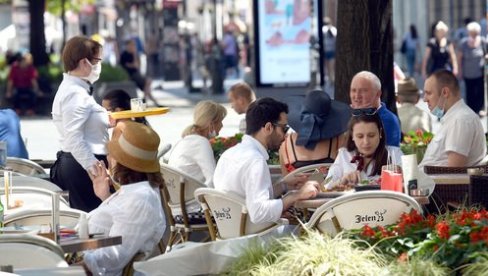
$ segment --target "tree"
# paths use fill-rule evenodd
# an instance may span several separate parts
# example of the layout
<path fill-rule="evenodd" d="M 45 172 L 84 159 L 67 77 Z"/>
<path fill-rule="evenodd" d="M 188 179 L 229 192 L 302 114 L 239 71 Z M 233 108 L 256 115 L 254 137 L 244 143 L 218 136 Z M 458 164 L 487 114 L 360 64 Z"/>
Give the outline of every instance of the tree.
<path fill-rule="evenodd" d="M 382 101 L 386 102 L 387 106 L 391 111 L 396 112 L 393 73 L 393 42 L 392 19 L 392 0 L 342 0 L 338 1 L 337 20 L 338 35 L 337 36 L 337 50 L 335 94 L 335 99 L 350 103 L 349 93 L 350 83 L 354 75 L 359 72 L 365 70 L 371 71 L 380 78 L 382 85 Z"/>
<path fill-rule="evenodd" d="M 48 55 L 46 51 L 46 46 L 44 18 L 44 13 L 46 4 L 46 0 L 28 0 L 29 5 L 30 21 L 30 50 L 33 57 L 33 62 L 36 67 L 47 65 L 49 63 L 49 59 Z"/>

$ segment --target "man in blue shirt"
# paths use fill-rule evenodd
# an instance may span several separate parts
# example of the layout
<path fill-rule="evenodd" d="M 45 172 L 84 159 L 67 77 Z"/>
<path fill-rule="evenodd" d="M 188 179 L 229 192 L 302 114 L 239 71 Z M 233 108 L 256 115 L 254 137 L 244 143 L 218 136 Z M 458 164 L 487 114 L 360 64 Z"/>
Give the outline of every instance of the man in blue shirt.
<path fill-rule="evenodd" d="M 375 108 L 381 119 L 386 133 L 386 144 L 389 146 L 399 147 L 401 139 L 401 132 L 399 120 L 397 116 L 386 108 L 385 103 L 381 103 L 381 83 L 378 77 L 374 74 L 368 71 L 361 71 L 354 76 L 351 82 L 350 90 L 351 108 L 356 109 L 371 108 Z"/>
<path fill-rule="evenodd" d="M 11 109 L 0 109 L 0 141 L 7 141 L 7 157 L 16 157 L 21 158 L 28 159 L 28 154 L 23 140 L 21 136 L 20 129 L 20 121 L 15 111 Z"/>

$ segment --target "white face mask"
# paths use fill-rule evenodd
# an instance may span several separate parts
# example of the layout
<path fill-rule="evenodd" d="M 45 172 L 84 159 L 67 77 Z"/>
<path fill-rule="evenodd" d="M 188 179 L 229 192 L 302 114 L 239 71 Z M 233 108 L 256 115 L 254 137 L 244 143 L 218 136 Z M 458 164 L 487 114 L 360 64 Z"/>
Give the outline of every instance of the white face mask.
<path fill-rule="evenodd" d="M 92 84 L 98 80 L 100 76 L 101 70 L 101 62 L 96 63 L 98 64 L 93 65 L 87 60 L 91 67 L 91 71 L 89 75 L 88 76 L 84 78 Z"/>
<path fill-rule="evenodd" d="M 217 134 L 215 130 L 213 130 L 209 132 L 209 138 L 213 138 L 217 136 Z"/>

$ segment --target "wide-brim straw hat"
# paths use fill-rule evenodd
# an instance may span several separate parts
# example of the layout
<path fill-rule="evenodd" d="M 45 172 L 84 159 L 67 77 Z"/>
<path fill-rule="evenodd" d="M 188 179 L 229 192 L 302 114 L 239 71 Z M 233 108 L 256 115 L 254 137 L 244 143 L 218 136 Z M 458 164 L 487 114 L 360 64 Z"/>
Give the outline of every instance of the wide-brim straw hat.
<path fill-rule="evenodd" d="M 293 112 L 293 109 L 297 111 L 297 108 L 291 108 L 288 118 L 289 125 L 297 132 L 299 136 L 314 133 L 314 135 L 309 135 L 309 139 L 313 140 L 312 142 L 335 137 L 343 133 L 347 130 L 348 123 L 351 116 L 350 107 L 345 103 L 331 99 L 329 95 L 325 92 L 320 90 L 312 90 L 305 95 L 300 112 Z M 314 117 L 313 119 L 309 117 Z"/>
<path fill-rule="evenodd" d="M 119 122 L 113 132 L 112 139 L 109 141 L 108 146 L 109 155 L 119 163 L 126 167 L 138 172 L 153 173 L 160 171 L 159 161 L 157 157 L 160 139 L 157 133 L 149 127 L 143 124 L 131 121 L 125 121 L 123 122 Z"/>
<path fill-rule="evenodd" d="M 404 95 L 415 95 L 419 93 L 419 88 L 417 87 L 415 79 L 411 78 L 406 78 L 402 80 L 400 80 L 398 81 L 397 86 L 397 94 Z"/>

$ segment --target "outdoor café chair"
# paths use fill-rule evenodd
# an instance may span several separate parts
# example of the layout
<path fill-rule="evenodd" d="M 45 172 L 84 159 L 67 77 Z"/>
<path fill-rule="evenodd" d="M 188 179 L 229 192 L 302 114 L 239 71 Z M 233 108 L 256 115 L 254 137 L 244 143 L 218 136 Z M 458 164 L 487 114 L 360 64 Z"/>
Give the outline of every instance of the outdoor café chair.
<path fill-rule="evenodd" d="M 41 174 L 42 175 L 46 173 L 43 167 L 36 163 L 30 160 L 21 158 L 13 157 L 7 157 L 6 163 L 6 167 L 8 168 L 14 172 L 16 172 L 20 173 L 24 175 L 37 175 Z"/>
<path fill-rule="evenodd" d="M 200 188 L 195 191 L 195 198 L 199 201 L 202 206 L 212 240 L 221 239 L 219 240 L 234 238 L 254 234 L 264 234 L 270 232 L 283 225 L 288 224 L 288 220 L 281 219 L 275 222 L 257 224 L 251 222 L 246 205 L 245 199 L 237 194 L 231 192 L 218 190 L 211 188 Z M 212 216 L 215 221 L 216 229 L 213 225 Z"/>
<path fill-rule="evenodd" d="M 39 200 L 40 201 L 49 201 L 51 202 L 53 196 L 56 192 L 41 187 L 23 186 L 16 186 L 14 181 L 12 192 L 12 194 L 35 194 Z M 69 206 L 69 204 L 64 197 L 60 197 L 60 204 L 64 204 L 65 206 Z M 4 195 L 5 191 L 4 187 L 0 186 L 0 195 Z"/>
<path fill-rule="evenodd" d="M 50 225 L 52 222 L 52 211 L 44 209 L 45 210 L 25 210 L 18 212 L 12 214 L 8 216 L 4 222 L 4 226 L 21 226 L 44 225 Z M 73 229 L 77 224 L 80 216 L 83 211 L 75 209 L 69 210 L 59 210 L 59 222 L 61 226 L 71 228 Z"/>
<path fill-rule="evenodd" d="M 5 266 L 12 265 L 14 270 L 18 268 L 43 268 L 68 267 L 68 265 L 64 259 L 64 253 L 60 246 L 51 240 L 40 236 L 28 234 L 2 234 L 0 237 L 0 266 Z"/>
<path fill-rule="evenodd" d="M 290 180 L 297 175 L 302 174 L 308 174 L 310 178 L 308 179 L 311 180 L 315 180 L 321 183 L 325 180 L 326 176 L 327 176 L 328 170 L 332 164 L 333 163 L 320 163 L 318 164 L 314 164 L 298 168 L 290 173 L 283 177 L 278 181 L 273 184 L 274 186 L 279 185 L 281 185 L 282 182 L 286 182 Z M 278 196 L 280 195 L 275 195 Z"/>
<path fill-rule="evenodd" d="M 187 208 L 189 204 L 198 204 L 194 196 L 194 191 L 199 188 L 206 187 L 203 183 L 197 180 L 191 176 L 181 171 L 166 164 L 161 164 L 161 172 L 165 183 L 161 188 L 162 203 L 170 228 L 170 235 L 167 246 L 169 250 L 176 243 L 188 241 L 192 232 L 207 232 L 208 228 L 203 216 L 201 213 L 201 218 L 202 222 L 193 222 L 191 217 L 194 213 L 188 213 Z M 177 210 L 181 215 L 182 221 L 179 222 L 175 220 L 174 211 Z M 160 243 L 160 248 L 161 252 L 165 252 L 162 247 L 162 243 Z"/>
<path fill-rule="evenodd" d="M 317 229 L 321 232 L 333 236 L 343 230 L 358 229 L 366 225 L 373 227 L 378 226 L 383 226 L 395 223 L 403 213 L 409 213 L 412 209 L 417 211 L 422 215 L 422 209 L 415 199 L 405 194 L 391 191 L 363 191 L 341 196 L 326 203 L 316 210 L 309 221 L 305 226 L 308 229 Z"/>
<path fill-rule="evenodd" d="M 22 175 L 13 175 L 12 178 L 12 185 L 14 189 L 18 187 L 29 187 L 40 188 L 48 190 L 54 192 L 62 192 L 61 188 L 55 184 L 51 182 L 34 176 Z M 0 183 L 3 183 L 4 179 L 3 174 L 0 174 Z"/>

